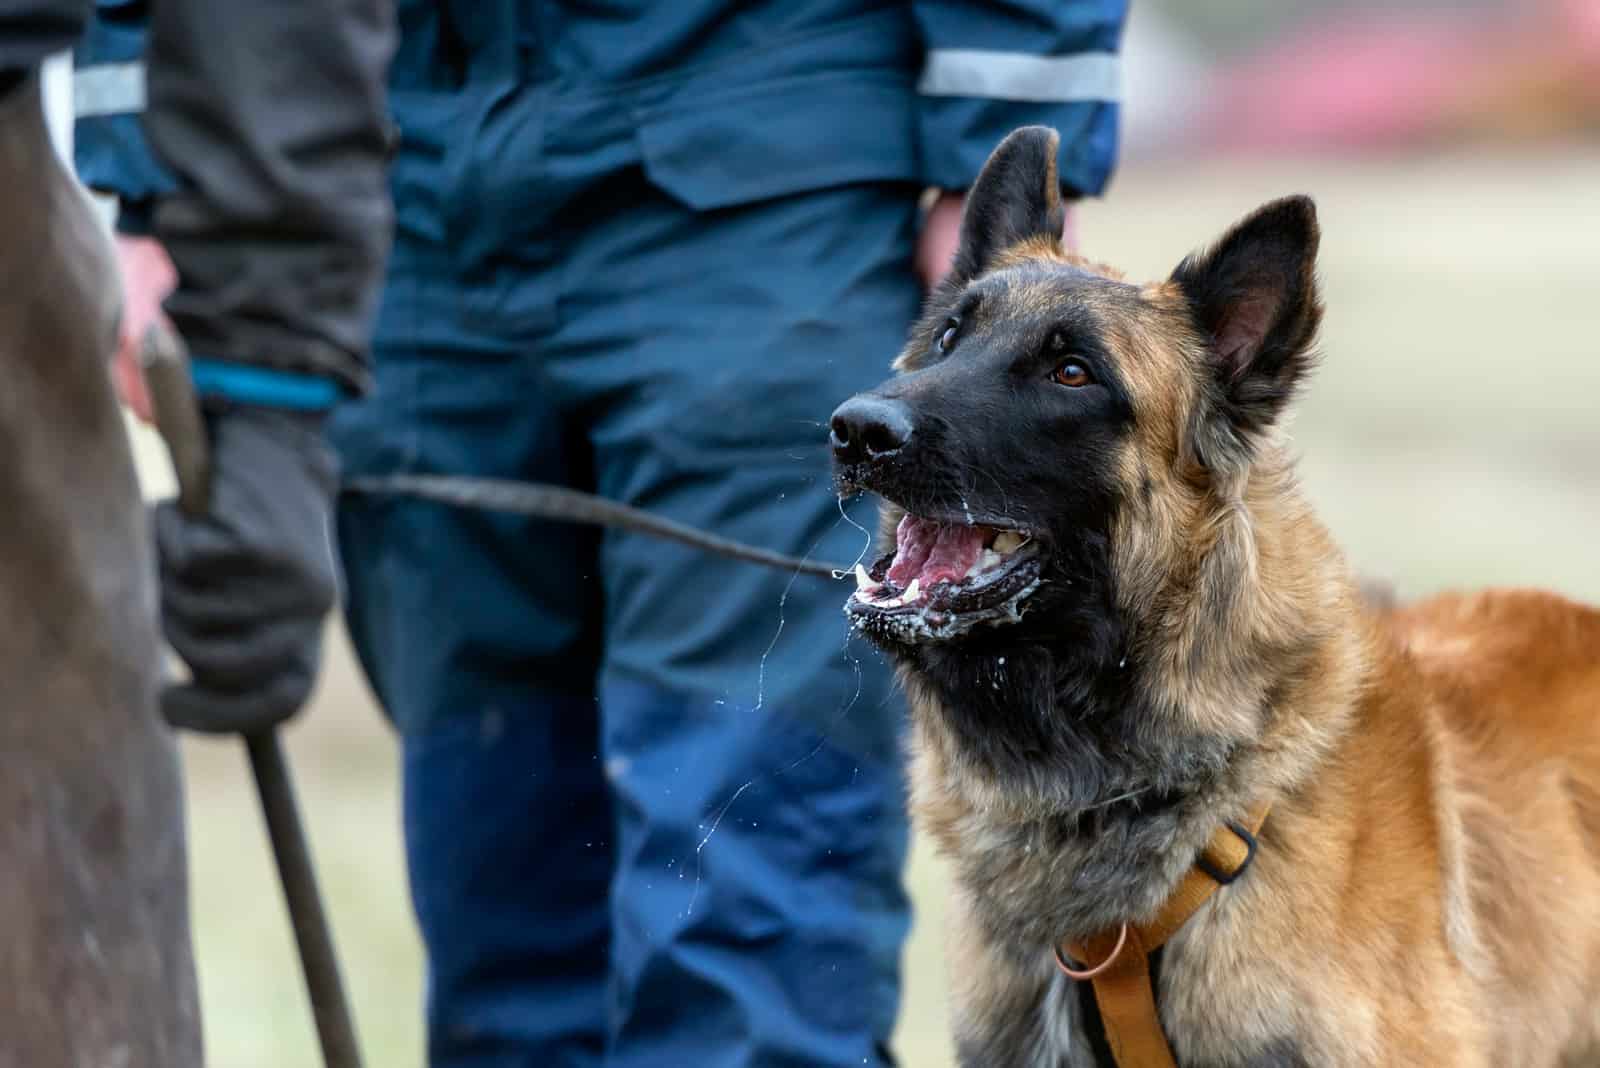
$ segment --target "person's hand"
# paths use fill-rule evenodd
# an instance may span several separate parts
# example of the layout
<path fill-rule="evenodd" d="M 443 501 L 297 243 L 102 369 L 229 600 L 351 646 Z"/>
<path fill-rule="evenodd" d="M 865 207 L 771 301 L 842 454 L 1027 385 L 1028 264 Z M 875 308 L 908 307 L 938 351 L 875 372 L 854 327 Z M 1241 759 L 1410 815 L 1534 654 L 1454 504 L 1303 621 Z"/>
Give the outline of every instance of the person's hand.
<path fill-rule="evenodd" d="M 172 329 L 161 307 L 177 285 L 176 271 L 164 248 L 154 238 L 119 234 L 115 238 L 115 251 L 124 293 L 124 299 L 112 369 L 113 382 L 119 399 L 143 422 L 153 422 L 152 407 L 142 370 L 140 348 L 151 326 L 157 324 L 168 330 Z"/>
<path fill-rule="evenodd" d="M 308 699 L 318 670 L 324 619 L 336 598 L 336 573 L 329 528 L 336 486 L 334 460 L 321 435 L 324 416 L 241 407 L 213 417 L 210 512 L 191 518 L 170 501 L 156 506 L 155 537 L 160 566 L 161 616 L 166 639 L 190 669 L 191 681 L 169 687 L 163 695 L 163 713 L 173 726 L 213 733 L 252 733 L 275 726 L 295 714 Z"/>
<path fill-rule="evenodd" d="M 931 291 L 949 271 L 958 247 L 965 193 L 957 191 L 941 191 L 925 216 L 914 256 L 914 267 L 925 288 Z M 1064 203 L 1063 242 L 1068 251 L 1076 252 L 1078 247 L 1072 201 Z"/>

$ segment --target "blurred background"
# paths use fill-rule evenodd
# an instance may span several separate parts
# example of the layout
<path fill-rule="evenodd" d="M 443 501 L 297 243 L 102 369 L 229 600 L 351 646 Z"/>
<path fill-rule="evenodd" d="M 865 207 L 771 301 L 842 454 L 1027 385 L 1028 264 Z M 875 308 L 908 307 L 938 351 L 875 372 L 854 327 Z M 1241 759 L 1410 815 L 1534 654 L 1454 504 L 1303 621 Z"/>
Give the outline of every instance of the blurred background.
<path fill-rule="evenodd" d="M 1158 277 L 1257 203 L 1291 191 L 1314 194 L 1322 213 L 1326 358 L 1295 423 L 1306 485 L 1357 567 L 1413 596 L 1454 585 L 1536 584 L 1600 602 L 1600 3 L 1595 0 L 1135 0 L 1125 49 L 1125 156 L 1109 196 L 1080 209 L 1083 248 L 1139 277 Z M 370 1066 L 421 1065 L 422 960 L 407 901 L 399 833 L 394 745 L 338 635 L 314 705 L 288 738 Z M 210 1060 L 218 1068 L 261 1068 L 317 1064 L 313 1033 L 241 746 L 186 739 L 196 932 Z M 906 960 L 906 998 L 896 1044 L 905 1066 L 949 1066 L 941 941 L 944 871 L 919 841 L 910 872 L 918 919 Z M 149 493 L 170 486 L 159 444 L 134 430 Z"/>

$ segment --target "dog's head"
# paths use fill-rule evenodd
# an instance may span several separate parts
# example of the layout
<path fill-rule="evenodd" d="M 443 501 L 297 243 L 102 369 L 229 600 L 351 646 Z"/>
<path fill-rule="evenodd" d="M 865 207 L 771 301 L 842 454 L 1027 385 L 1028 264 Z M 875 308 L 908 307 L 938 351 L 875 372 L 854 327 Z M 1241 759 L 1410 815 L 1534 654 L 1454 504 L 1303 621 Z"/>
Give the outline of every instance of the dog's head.
<path fill-rule="evenodd" d="M 901 664 L 914 694 L 934 698 L 963 752 L 1014 783 L 1029 779 L 1064 807 L 1116 796 L 1124 787 L 1174 791 L 1217 774 L 1229 752 L 1248 744 L 1284 675 L 1311 655 L 1342 581 L 1337 553 L 1296 494 L 1277 423 L 1310 364 L 1321 309 L 1314 280 L 1318 217 L 1308 197 L 1273 201 L 1236 224 L 1212 248 L 1185 258 L 1168 278 L 1139 286 L 1062 248 L 1056 133 L 1029 127 L 1004 139 L 969 192 L 955 266 L 915 328 L 890 380 L 843 403 L 831 419 L 839 484 L 882 496 L 890 551 L 858 573 L 847 616 Z"/>
<path fill-rule="evenodd" d="M 1005 655 L 1036 647 L 1052 650 L 1054 668 L 1086 680 L 1115 678 L 1131 654 L 1138 634 L 1183 585 L 1212 580 L 1198 562 L 1217 539 L 1208 531 L 1250 479 L 1251 467 L 1278 453 L 1275 425 L 1309 364 L 1320 311 L 1313 277 L 1319 233 L 1313 203 L 1303 196 L 1274 201 L 1238 223 L 1211 250 L 1185 258 L 1167 279 L 1141 286 L 1064 250 L 1054 131 L 1033 126 L 1013 132 L 995 151 L 969 194 L 955 263 L 895 364 L 900 374 L 839 406 L 831 420 L 832 445 L 841 486 L 875 493 L 887 502 L 895 549 L 859 573 L 847 610 L 854 623 L 913 670 L 938 671 L 980 658 L 992 669 Z"/>

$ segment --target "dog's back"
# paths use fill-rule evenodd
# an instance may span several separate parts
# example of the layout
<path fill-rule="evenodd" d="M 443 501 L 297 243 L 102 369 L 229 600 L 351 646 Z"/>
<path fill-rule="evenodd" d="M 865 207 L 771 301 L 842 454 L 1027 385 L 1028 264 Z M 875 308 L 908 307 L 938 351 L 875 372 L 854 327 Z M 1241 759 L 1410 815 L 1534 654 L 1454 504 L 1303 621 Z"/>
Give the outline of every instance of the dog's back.
<path fill-rule="evenodd" d="M 1600 1047 L 1600 934 L 1594 923 L 1600 904 L 1600 610 L 1530 589 L 1444 595 L 1395 613 L 1395 631 L 1437 698 L 1446 739 L 1458 767 L 1459 791 L 1442 799 L 1460 806 L 1479 930 L 1508 998 L 1522 1006 L 1522 1023 L 1535 1038 L 1534 1006 L 1548 1018 L 1544 1035 L 1587 1030 Z M 1571 1022 L 1560 1018 L 1560 1006 L 1574 1014 Z"/>
<path fill-rule="evenodd" d="M 1205 1063 L 1275 1041 L 1287 1017 L 1298 1017 L 1292 1050 L 1308 1064 L 1571 1065 L 1600 1049 L 1600 930 L 1594 923 L 1600 876 L 1600 612 L 1545 593 L 1498 591 L 1441 597 L 1411 606 L 1376 608 L 1367 629 L 1372 668 L 1346 735 L 1318 777 L 1273 812 L 1253 887 L 1244 887 L 1177 938 L 1163 981 L 1165 1022 L 1180 1051 Z"/>
<path fill-rule="evenodd" d="M 1440 850 L 1445 930 L 1471 986 L 1472 1021 L 1504 1064 L 1568 1063 L 1600 1051 L 1600 931 L 1593 922 L 1600 903 L 1600 610 L 1531 589 L 1445 594 L 1386 614 L 1384 623 L 1404 658 L 1395 684 L 1416 689 L 1398 696 L 1425 733 L 1434 769 L 1430 783 Z"/>
<path fill-rule="evenodd" d="M 1600 861 L 1600 611 L 1547 592 L 1528 590 L 1495 590 L 1444 595 L 1390 613 L 1387 623 L 1437 708 L 1441 726 L 1465 776 L 1501 809 L 1510 811 L 1548 793 L 1560 803 L 1559 819 L 1573 825 L 1572 852 L 1562 859 Z M 1533 822 L 1528 837 L 1544 834 L 1549 824 Z"/>

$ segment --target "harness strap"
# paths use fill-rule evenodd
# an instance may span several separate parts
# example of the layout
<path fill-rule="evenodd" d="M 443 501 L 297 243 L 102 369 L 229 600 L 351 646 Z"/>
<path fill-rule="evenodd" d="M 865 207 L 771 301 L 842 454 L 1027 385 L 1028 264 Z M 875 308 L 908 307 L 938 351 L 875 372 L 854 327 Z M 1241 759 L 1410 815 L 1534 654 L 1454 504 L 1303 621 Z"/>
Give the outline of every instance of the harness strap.
<path fill-rule="evenodd" d="M 1230 823 L 1220 826 L 1153 921 L 1142 925 L 1125 924 L 1078 942 L 1063 942 L 1055 948 L 1057 962 L 1063 972 L 1075 980 L 1091 982 L 1104 1027 L 1106 1041 L 1119 1068 L 1177 1068 L 1160 1023 L 1149 966 L 1149 955 L 1164 944 L 1219 888 L 1236 880 L 1251 864 L 1256 850 L 1256 835 L 1265 820 L 1269 806 L 1263 804 L 1252 811 L 1246 824 Z M 1073 962 L 1090 962 L 1077 967 Z"/>

